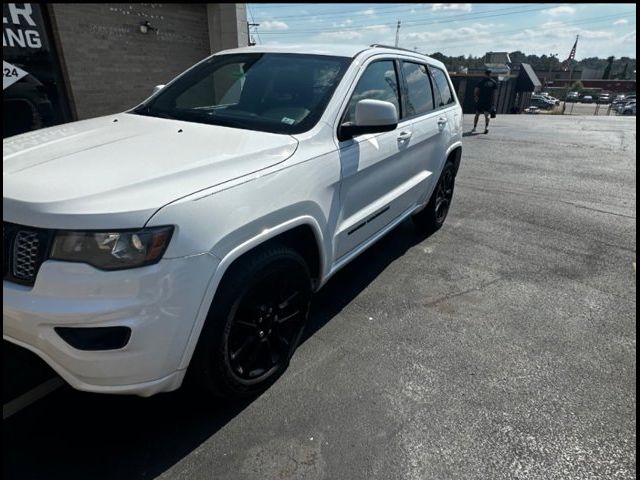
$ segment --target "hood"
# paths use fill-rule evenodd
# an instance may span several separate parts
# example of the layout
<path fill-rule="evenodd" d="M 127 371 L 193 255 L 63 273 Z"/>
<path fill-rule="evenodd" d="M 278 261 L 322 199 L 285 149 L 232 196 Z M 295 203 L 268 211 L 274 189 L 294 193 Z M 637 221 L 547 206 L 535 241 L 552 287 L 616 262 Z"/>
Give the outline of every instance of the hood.
<path fill-rule="evenodd" d="M 3 221 L 49 228 L 140 228 L 156 210 L 179 198 L 259 171 L 284 161 L 295 152 L 298 143 L 292 136 L 194 123 L 123 113 L 49 128 L 11 137 L 3 141 Z"/>

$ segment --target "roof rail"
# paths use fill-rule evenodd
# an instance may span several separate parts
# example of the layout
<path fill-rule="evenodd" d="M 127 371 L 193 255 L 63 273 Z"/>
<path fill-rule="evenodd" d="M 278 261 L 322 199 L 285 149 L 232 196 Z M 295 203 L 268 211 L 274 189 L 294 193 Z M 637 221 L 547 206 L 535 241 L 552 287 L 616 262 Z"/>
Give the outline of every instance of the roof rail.
<path fill-rule="evenodd" d="M 426 55 L 416 51 L 400 47 L 381 44 L 375 44 L 375 43 L 370 45 L 370 47 L 386 48 L 410 52 L 415 54 Z"/>

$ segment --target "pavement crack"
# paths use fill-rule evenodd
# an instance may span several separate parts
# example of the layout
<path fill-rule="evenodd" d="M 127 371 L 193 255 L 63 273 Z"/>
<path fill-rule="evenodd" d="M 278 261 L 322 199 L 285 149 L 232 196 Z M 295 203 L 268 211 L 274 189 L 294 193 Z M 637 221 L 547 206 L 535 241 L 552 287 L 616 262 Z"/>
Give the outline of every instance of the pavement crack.
<path fill-rule="evenodd" d="M 458 184 L 467 187 L 489 193 L 495 193 L 502 194 L 506 193 L 515 195 L 526 196 L 537 198 L 544 198 L 548 200 L 545 196 L 539 193 L 527 191 L 501 188 L 500 189 L 496 189 L 478 185 L 468 182 L 460 182 L 459 180 Z M 570 205 L 576 207 L 626 218 L 636 219 L 636 216 L 619 213 L 587 206 L 582 204 L 566 200 L 557 199 L 558 202 Z"/>
<path fill-rule="evenodd" d="M 470 288 L 459 292 L 455 292 L 444 296 L 432 301 L 422 304 L 425 306 L 432 306 L 437 304 L 443 301 L 458 297 L 474 291 L 478 291 L 482 290 L 491 285 L 496 283 L 502 279 L 502 277 L 498 277 L 490 281 L 475 287 Z"/>
<path fill-rule="evenodd" d="M 628 215 L 620 213 L 613 212 L 592 207 L 586 206 L 578 203 L 562 200 L 558 200 L 562 203 L 568 204 L 576 207 L 607 214 L 623 217 L 633 219 L 635 220 L 637 218 L 634 216 Z"/>

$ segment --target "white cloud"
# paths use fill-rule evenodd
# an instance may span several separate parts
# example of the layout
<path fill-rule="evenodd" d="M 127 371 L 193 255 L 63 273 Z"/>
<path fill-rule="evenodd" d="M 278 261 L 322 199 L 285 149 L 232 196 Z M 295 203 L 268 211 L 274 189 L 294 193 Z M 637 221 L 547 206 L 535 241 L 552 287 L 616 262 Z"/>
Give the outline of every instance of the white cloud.
<path fill-rule="evenodd" d="M 324 40 L 352 40 L 362 38 L 362 34 L 359 32 L 351 30 L 345 30 L 337 32 L 324 32 L 319 35 L 319 39 Z"/>
<path fill-rule="evenodd" d="M 548 22 L 535 29 L 526 29 L 521 32 L 507 37 L 507 40 L 516 41 L 522 40 L 527 42 L 531 45 L 538 43 L 538 41 L 571 39 L 575 39 L 575 35 L 580 35 L 580 40 L 583 41 L 587 39 L 614 39 L 614 33 L 607 31 L 589 30 L 566 25 L 561 22 L 553 22 Z M 570 41 L 566 45 L 573 44 Z"/>
<path fill-rule="evenodd" d="M 438 31 L 429 31 L 408 33 L 404 38 L 411 43 L 422 42 L 432 45 L 439 48 L 443 45 L 443 42 L 454 41 L 461 41 L 474 44 L 481 41 L 491 38 L 491 32 L 486 31 L 486 29 L 481 29 L 469 27 L 463 27 L 455 29 L 448 28 Z"/>
<path fill-rule="evenodd" d="M 472 3 L 461 3 L 441 4 L 432 4 L 432 11 L 436 11 L 457 10 L 469 12 L 472 10 Z"/>
<path fill-rule="evenodd" d="M 485 29 L 494 28 L 500 25 L 492 24 L 486 24 L 478 23 L 474 23 L 470 26 L 477 29 Z"/>
<path fill-rule="evenodd" d="M 389 30 L 389 27 L 386 25 L 371 25 L 365 27 L 364 30 L 380 32 L 387 31 Z"/>
<path fill-rule="evenodd" d="M 635 45 L 636 41 L 636 32 L 630 32 L 630 33 L 623 36 L 620 40 L 621 43 L 630 43 Z"/>
<path fill-rule="evenodd" d="M 340 23 L 337 23 L 335 22 L 332 24 L 333 28 L 340 28 L 347 27 L 353 23 L 354 22 L 350 19 L 348 19 Z"/>
<path fill-rule="evenodd" d="M 282 21 L 274 20 L 272 21 L 264 21 L 260 22 L 260 28 L 267 31 L 272 30 L 286 30 L 289 28 L 288 24 Z"/>
<path fill-rule="evenodd" d="M 613 22 L 613 25 L 623 25 L 628 24 L 628 20 L 624 19 L 620 19 Z"/>
<path fill-rule="evenodd" d="M 572 15 L 576 13 L 576 9 L 574 7 L 568 6 L 561 6 L 553 8 L 544 10 L 543 9 L 543 13 L 552 16 L 568 15 Z"/>
<path fill-rule="evenodd" d="M 369 9 L 359 12 L 361 15 L 372 16 L 370 15 L 375 15 L 376 12 L 375 9 Z"/>

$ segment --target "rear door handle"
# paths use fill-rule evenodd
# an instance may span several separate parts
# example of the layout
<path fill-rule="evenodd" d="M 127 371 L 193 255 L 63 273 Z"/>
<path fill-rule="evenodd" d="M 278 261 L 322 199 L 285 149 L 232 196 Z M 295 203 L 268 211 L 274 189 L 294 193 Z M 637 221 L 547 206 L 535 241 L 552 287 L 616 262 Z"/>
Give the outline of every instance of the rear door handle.
<path fill-rule="evenodd" d="M 439 117 L 437 120 L 438 125 L 441 126 L 445 125 L 447 122 L 447 118 L 445 117 Z"/>
<path fill-rule="evenodd" d="M 410 139 L 412 135 L 412 132 L 408 131 L 402 131 L 398 136 L 398 140 L 401 141 L 406 141 Z"/>

